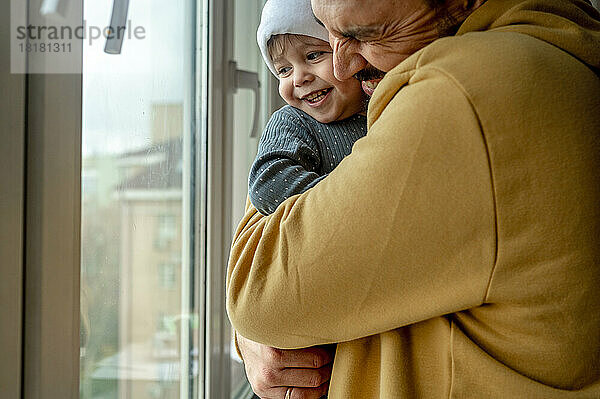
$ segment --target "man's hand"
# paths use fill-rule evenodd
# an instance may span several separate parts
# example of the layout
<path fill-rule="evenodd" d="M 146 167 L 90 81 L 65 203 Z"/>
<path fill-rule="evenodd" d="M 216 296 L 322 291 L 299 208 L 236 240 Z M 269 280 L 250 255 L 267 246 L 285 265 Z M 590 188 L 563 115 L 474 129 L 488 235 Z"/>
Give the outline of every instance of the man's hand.
<path fill-rule="evenodd" d="M 293 350 L 283 350 L 270 347 L 249 340 L 236 333 L 239 348 L 243 359 L 247 376 L 254 392 L 262 399 L 318 399 L 327 394 L 330 379 L 335 346 L 331 348 L 323 347 L 315 347 Z M 289 389 L 289 396 L 285 396 Z"/>

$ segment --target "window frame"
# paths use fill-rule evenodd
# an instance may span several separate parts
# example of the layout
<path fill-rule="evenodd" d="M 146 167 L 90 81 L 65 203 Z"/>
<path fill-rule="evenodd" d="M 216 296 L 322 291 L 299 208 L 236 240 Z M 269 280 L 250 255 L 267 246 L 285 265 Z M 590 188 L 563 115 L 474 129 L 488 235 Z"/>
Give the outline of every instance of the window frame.
<path fill-rule="evenodd" d="M 81 75 L 40 75 L 28 75 L 27 162 L 25 241 L 24 354 L 23 394 L 25 398 L 52 397 L 79 398 L 79 389 L 80 267 L 80 226 L 81 202 L 80 180 L 81 158 L 81 112 L 71 112 L 81 109 Z"/>
<path fill-rule="evenodd" d="M 201 184 L 205 189 L 205 210 L 202 229 L 205 252 L 203 258 L 206 276 L 205 283 L 206 290 L 205 317 L 205 382 L 204 393 L 207 398 L 230 399 L 230 330 L 225 305 L 225 277 L 231 239 L 231 218 L 232 166 L 232 141 L 233 122 L 231 117 L 233 106 L 233 80 L 230 74 L 229 63 L 233 55 L 233 0 L 217 1 L 208 1 L 208 8 L 203 19 L 206 34 L 204 44 L 207 49 L 203 65 L 208 65 L 204 83 L 208 89 L 202 105 L 207 111 L 204 150 L 199 152 L 207 155 L 206 162 L 200 163 L 206 184 Z"/>
<path fill-rule="evenodd" d="M 0 274 L 0 351 L 3 355 L 3 360 L 0 364 L 0 397 L 13 398 L 21 398 L 22 356 L 22 326 L 23 308 L 22 297 L 23 289 L 24 231 L 25 159 L 26 76 L 10 73 L 10 59 L 4 56 L 0 61 L 0 87 L 4 93 L 11 93 L 11 96 L 3 96 L 0 100 L 0 120 L 3 121 L 0 132 L 0 186 L 2 190 L 0 204 L 0 213 L 3 219 L 0 225 L 0 251 L 2 262 Z M 10 38 L 8 29 L 0 29 L 0 49 L 4 55 L 10 53 Z M 9 2 L 2 2 L 0 16 L 1 25 L 5 27 L 10 26 L 11 11 Z M 25 9 L 20 11 L 24 12 L 19 17 L 26 21 Z"/>

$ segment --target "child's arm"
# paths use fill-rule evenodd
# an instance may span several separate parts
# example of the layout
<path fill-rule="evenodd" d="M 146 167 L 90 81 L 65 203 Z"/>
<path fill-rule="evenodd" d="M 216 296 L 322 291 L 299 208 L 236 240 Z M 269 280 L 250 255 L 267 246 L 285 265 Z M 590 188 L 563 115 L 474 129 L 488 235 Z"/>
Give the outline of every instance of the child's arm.
<path fill-rule="evenodd" d="M 251 168 L 249 180 L 249 197 L 255 208 L 264 215 L 274 212 L 278 205 L 286 199 L 294 195 L 302 193 L 315 185 L 324 177 L 316 173 L 321 161 L 316 140 L 307 127 L 293 112 L 290 107 L 284 107 L 273 114 L 266 127 L 261 138 L 257 156 Z"/>

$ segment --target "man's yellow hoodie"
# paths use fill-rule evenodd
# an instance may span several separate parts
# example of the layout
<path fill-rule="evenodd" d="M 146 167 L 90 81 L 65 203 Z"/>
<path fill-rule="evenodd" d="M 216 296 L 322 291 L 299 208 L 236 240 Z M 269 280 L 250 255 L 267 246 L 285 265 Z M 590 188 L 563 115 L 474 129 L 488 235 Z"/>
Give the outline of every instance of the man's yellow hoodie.
<path fill-rule="evenodd" d="M 455 36 L 438 39 L 391 70 L 377 88 L 369 106 L 367 136 L 356 143 L 352 152 L 327 178 L 303 194 L 288 199 L 271 216 L 261 216 L 250 204 L 234 239 L 228 272 L 227 305 L 232 324 L 242 336 L 272 346 L 289 349 L 338 342 L 329 394 L 333 398 L 600 398 L 600 15 L 583 0 L 488 0 L 464 22 Z"/>

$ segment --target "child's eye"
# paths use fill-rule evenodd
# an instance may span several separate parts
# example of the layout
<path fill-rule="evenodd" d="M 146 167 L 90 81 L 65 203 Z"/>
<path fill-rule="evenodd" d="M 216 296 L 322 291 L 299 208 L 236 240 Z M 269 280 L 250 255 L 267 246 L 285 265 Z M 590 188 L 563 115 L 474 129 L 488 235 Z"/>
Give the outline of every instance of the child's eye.
<path fill-rule="evenodd" d="M 307 54 L 306 58 L 308 59 L 306 60 L 315 60 L 327 52 L 323 51 L 315 51 Z"/>
<path fill-rule="evenodd" d="M 282 67 L 278 69 L 277 68 L 277 72 L 278 76 L 284 76 L 290 72 L 291 71 L 291 67 L 287 66 L 286 67 Z"/>

